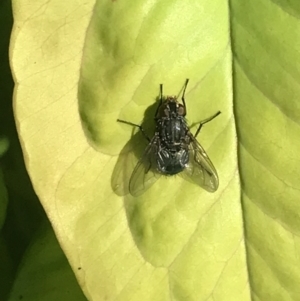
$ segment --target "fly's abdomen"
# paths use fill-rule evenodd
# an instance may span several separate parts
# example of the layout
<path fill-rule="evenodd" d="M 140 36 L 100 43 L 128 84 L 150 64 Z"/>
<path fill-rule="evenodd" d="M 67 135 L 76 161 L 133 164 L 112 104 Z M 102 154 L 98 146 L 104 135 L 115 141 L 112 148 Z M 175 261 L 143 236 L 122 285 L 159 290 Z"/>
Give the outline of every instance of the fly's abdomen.
<path fill-rule="evenodd" d="M 157 164 L 159 172 L 160 172 L 166 175 L 173 175 L 178 173 L 184 170 L 185 167 L 189 160 L 189 154 L 187 150 L 185 149 L 181 149 L 181 150 L 177 152 L 173 152 L 167 149 L 162 149 L 158 152 L 157 157 Z"/>

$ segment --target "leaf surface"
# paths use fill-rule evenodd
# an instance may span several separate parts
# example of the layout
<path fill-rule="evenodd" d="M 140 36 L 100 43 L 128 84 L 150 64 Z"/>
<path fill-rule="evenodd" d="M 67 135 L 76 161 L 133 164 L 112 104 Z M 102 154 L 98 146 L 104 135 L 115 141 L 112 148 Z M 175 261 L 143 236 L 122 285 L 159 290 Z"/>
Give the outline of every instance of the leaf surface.
<path fill-rule="evenodd" d="M 12 64 L 16 80 L 15 109 L 21 142 L 32 182 L 84 292 L 89 300 L 207 300 L 212 301 L 233 300 L 297 300 L 299 269 L 298 257 L 299 191 L 299 84 L 298 34 L 297 4 L 284 5 L 280 2 L 230 1 L 230 15 L 227 2 L 219 0 L 196 3 L 192 1 L 110 1 L 86 2 L 72 1 L 64 2 L 14 3 L 15 27 L 11 44 Z M 164 83 L 164 95 L 179 95 L 186 78 L 191 79 L 186 94 L 188 121 L 191 126 L 221 110 L 221 116 L 204 126 L 198 140 L 207 152 L 219 174 L 220 186 L 216 193 L 211 194 L 179 177 L 161 178 L 139 198 L 133 198 L 128 192 L 129 177 L 147 142 L 128 125 L 117 123 L 118 118 L 143 125 L 150 137 L 154 129 L 153 117 L 157 104 L 160 83 Z M 80 264 L 85 274 L 76 269 Z M 237 126 L 238 140 L 236 136 L 235 121 Z"/>

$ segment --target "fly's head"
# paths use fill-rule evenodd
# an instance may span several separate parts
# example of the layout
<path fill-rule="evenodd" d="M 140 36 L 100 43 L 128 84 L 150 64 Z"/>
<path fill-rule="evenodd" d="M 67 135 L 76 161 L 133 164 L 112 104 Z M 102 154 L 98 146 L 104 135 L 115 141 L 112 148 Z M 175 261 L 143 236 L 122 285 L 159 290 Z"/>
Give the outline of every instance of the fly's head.
<path fill-rule="evenodd" d="M 159 108 L 158 111 L 157 117 L 160 118 L 170 118 L 185 117 L 186 113 L 185 107 L 177 101 L 177 96 L 167 96 Z"/>

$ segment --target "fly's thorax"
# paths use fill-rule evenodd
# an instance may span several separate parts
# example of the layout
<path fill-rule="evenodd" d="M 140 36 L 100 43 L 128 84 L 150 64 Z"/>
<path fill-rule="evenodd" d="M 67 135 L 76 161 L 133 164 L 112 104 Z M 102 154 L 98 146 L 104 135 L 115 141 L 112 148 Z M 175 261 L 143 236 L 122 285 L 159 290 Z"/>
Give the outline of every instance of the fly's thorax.
<path fill-rule="evenodd" d="M 178 117 L 174 118 L 162 118 L 157 120 L 156 131 L 157 132 L 162 143 L 162 144 L 169 145 L 170 148 L 174 145 L 185 143 L 187 134 L 189 129 L 188 128 L 185 121 L 184 117 Z"/>

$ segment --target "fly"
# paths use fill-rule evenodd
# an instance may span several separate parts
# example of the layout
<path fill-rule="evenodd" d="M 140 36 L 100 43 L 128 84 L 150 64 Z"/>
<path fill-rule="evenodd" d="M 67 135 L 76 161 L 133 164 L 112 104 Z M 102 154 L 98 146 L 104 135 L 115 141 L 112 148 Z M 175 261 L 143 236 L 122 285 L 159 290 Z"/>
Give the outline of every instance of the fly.
<path fill-rule="evenodd" d="M 156 124 L 154 136 L 150 139 L 141 125 L 118 119 L 117 121 L 123 123 L 139 128 L 144 137 L 149 141 L 149 143 L 133 171 L 129 183 L 129 192 L 134 196 L 139 196 L 147 189 L 154 184 L 157 179 L 162 175 L 169 176 L 179 174 L 185 178 L 189 178 L 193 182 L 208 191 L 213 192 L 217 190 L 219 183 L 217 172 L 211 161 L 203 148 L 196 139 L 203 125 L 217 117 L 221 112 L 219 111 L 212 116 L 200 122 L 195 134 L 192 134 L 185 118 L 187 111 L 185 100 L 185 92 L 190 79 L 186 79 L 182 95 L 182 104 L 178 102 L 177 96 L 163 96 L 163 84 L 160 85 L 160 91 L 159 104 L 156 110 L 154 119 Z"/>

